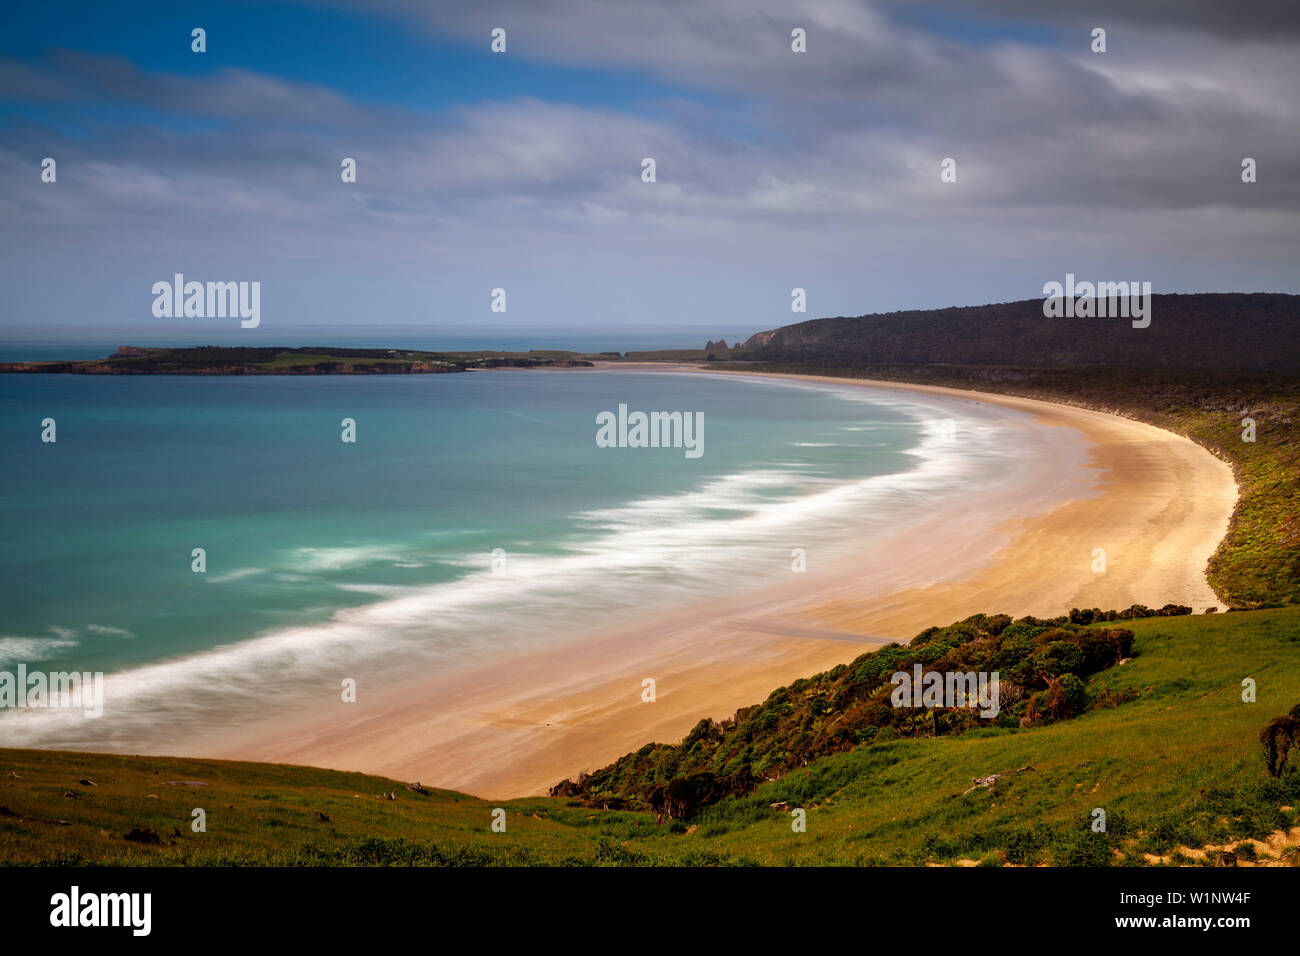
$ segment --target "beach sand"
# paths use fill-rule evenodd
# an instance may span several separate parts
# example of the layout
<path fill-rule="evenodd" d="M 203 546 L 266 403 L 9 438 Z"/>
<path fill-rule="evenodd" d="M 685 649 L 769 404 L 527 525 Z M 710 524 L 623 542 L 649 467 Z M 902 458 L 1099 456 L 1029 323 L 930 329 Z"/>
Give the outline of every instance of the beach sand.
<path fill-rule="evenodd" d="M 1075 607 L 1125 608 L 1135 603 L 1191 605 L 1196 613 L 1220 604 L 1204 579 L 1206 563 L 1225 533 L 1238 492 L 1229 466 L 1190 440 L 1136 421 L 1063 405 L 960 390 L 809 376 L 779 377 L 849 386 L 901 390 L 1027 412 L 1035 423 L 1026 440 L 1088 444 L 1088 467 L 1064 483 L 1059 476 L 1030 491 L 985 492 L 958 508 L 926 517 L 892 538 L 863 543 L 862 554 L 813 573 L 791 574 L 789 582 L 754 592 L 740 580 L 732 597 L 700 607 L 653 610 L 634 626 L 589 629 L 562 646 L 526 656 L 511 654 L 496 665 L 430 679 L 282 725 L 226 739 L 210 756 L 303 764 L 373 773 L 500 799 L 543 793 L 558 780 L 600 767 L 650 742 L 677 742 L 703 717 L 722 719 L 796 679 L 849 661 L 866 651 L 978 612 L 1055 616 Z M 643 679 L 655 680 L 656 700 L 643 702 Z M 1105 549 L 1106 572 L 1092 570 L 1096 548 Z"/>

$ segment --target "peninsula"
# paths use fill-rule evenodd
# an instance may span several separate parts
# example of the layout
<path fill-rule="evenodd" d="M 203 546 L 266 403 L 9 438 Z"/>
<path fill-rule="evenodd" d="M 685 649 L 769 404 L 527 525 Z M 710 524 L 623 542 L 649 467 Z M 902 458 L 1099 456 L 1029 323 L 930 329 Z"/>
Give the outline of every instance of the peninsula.
<path fill-rule="evenodd" d="M 109 375 L 286 375 L 377 374 L 442 374 L 504 367 L 515 368 L 581 367 L 593 364 L 572 353 L 539 351 L 524 353 L 496 352 L 449 353 L 392 349 L 321 347 L 224 347 L 207 345 L 187 348 L 143 348 L 123 346 L 107 358 L 92 360 L 0 363 L 0 372 L 21 373 L 56 373 Z"/>

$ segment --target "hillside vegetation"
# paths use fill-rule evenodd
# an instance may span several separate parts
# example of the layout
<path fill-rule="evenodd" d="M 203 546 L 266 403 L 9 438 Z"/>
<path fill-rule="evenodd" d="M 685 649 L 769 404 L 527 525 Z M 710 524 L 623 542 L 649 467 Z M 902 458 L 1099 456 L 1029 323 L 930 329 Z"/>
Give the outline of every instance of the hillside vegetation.
<path fill-rule="evenodd" d="M 1269 775 L 1259 733 L 1300 700 L 1300 609 L 1123 620 L 1133 639 L 1130 662 L 1093 672 L 1084 682 L 1086 707 L 1075 718 L 863 742 L 703 808 L 688 821 L 656 822 L 656 813 L 587 807 L 575 798 L 545 797 L 498 802 L 437 790 L 421 793 L 378 777 L 309 768 L 190 759 L 0 750 L 0 862 L 13 864 L 424 865 L 564 864 L 635 865 L 1022 863 L 1091 864 L 1209 863 L 1206 847 L 1232 846 L 1238 862 L 1291 862 L 1300 828 L 1300 780 L 1294 751 L 1278 776 Z M 1060 628 L 1074 635 L 1117 630 L 1117 622 Z M 191 830 L 193 808 L 207 810 L 207 832 Z M 790 810 L 806 810 L 807 832 L 793 832 Z M 506 810 L 506 833 L 491 832 L 492 810 Z M 1257 682 L 1257 702 L 1242 702 L 1242 679 Z M 1091 830 L 1097 808 L 1106 812 L 1106 832 Z M 1117 707 L 1096 707 L 1103 698 L 1128 701 Z M 973 784 L 999 774 L 990 787 Z"/>
<path fill-rule="evenodd" d="M 1119 317 L 1044 317 L 1042 298 L 997 304 L 814 319 L 754 335 L 741 346 L 740 356 L 761 349 L 763 360 L 779 362 L 816 362 L 828 358 L 838 365 L 943 364 L 1051 367 L 1102 365 L 1137 367 L 1196 367 L 1220 369 L 1292 369 L 1300 367 L 1300 339 L 1294 334 L 1300 296 L 1266 293 L 1151 295 L 1150 327 L 1133 329 L 1130 319 Z"/>
<path fill-rule="evenodd" d="M 1053 620 L 976 615 L 946 627 L 931 627 L 904 646 L 894 643 L 825 672 L 777 689 L 760 705 L 744 708 L 725 721 L 702 720 L 679 745 L 650 744 L 608 767 L 555 786 L 551 795 L 578 797 L 591 804 L 627 806 L 663 811 L 670 818 L 685 818 L 724 797 L 749 793 L 760 780 L 772 780 L 808 764 L 810 759 L 848 750 L 865 743 L 923 736 L 956 735 L 979 727 L 1030 727 L 1077 716 L 1093 708 L 1118 706 L 1132 697 L 1101 694 L 1090 698 L 1085 684 L 1089 676 L 1130 657 L 1134 633 L 1126 628 L 1092 628 L 1089 623 L 1191 613 L 1191 608 L 1170 605 L 1158 612 L 1137 605 L 1123 612 L 1078 611 Z M 913 696 L 895 698 L 894 674 L 917 677 L 917 701 L 927 673 L 941 681 L 949 674 L 998 674 L 997 707 L 981 707 L 976 687 L 954 684 L 953 704 L 937 707 L 912 706 Z"/>

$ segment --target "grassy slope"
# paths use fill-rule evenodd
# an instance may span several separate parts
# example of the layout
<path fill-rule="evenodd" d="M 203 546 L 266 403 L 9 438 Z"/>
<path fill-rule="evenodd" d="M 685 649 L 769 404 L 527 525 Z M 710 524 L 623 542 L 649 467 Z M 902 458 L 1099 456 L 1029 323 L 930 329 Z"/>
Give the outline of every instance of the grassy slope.
<path fill-rule="evenodd" d="M 810 774 L 770 784 L 757 796 L 709 814 L 728 827 L 781 799 L 811 807 L 808 842 L 779 835 L 792 859 L 852 862 L 917 862 L 975 857 L 1001 849 L 1013 862 L 1106 863 L 1111 847 L 1124 847 L 1131 838 L 1136 849 L 1163 852 L 1180 843 L 1192 846 L 1244 837 L 1256 838 L 1300 822 L 1296 814 L 1279 810 L 1300 798 L 1300 774 L 1290 774 L 1285 787 L 1265 776 L 1257 736 L 1262 725 L 1300 700 L 1300 610 L 1285 610 L 1128 622 L 1136 637 L 1134 661 L 1095 676 L 1088 689 L 1139 690 L 1140 700 L 1033 731 L 976 731 L 958 738 L 895 742 L 819 761 Z M 1036 769 L 1010 778 L 992 798 L 983 790 L 958 798 L 975 778 L 1030 765 Z M 743 853 L 758 845 L 757 834 L 776 839 L 776 826 L 749 835 L 742 829 L 719 840 L 719 847 Z M 1109 827 L 1104 841 L 1088 829 L 1091 810 L 1105 808 Z M 1250 675 L 1258 681 L 1258 703 L 1242 704 L 1240 681 Z"/>
<path fill-rule="evenodd" d="M 1137 635 L 1133 661 L 1095 676 L 1089 691 L 1136 689 L 1138 701 L 1038 729 L 973 732 L 956 738 L 893 741 L 810 762 L 808 768 L 703 812 L 692 831 L 655 825 L 652 814 L 590 810 L 553 797 L 495 803 L 439 790 L 423 796 L 382 778 L 317 769 L 199 760 L 0 750 L 0 806 L 25 817 L 69 820 L 68 827 L 0 814 L 0 862 L 253 864 L 350 863 L 925 863 L 973 859 L 1015 862 L 1106 863 L 1118 847 L 1137 863 L 1142 854 L 1262 835 L 1299 825 L 1300 791 L 1300 772 L 1273 782 L 1264 772 L 1257 736 L 1262 726 L 1300 701 L 1300 609 L 1287 609 L 1125 622 Z M 961 798 L 972 778 L 1027 766 L 1036 768 Z M 808 809 L 807 833 L 793 834 L 786 811 L 768 806 L 781 800 Z M 125 841 L 132 827 L 149 827 L 162 835 L 163 846 Z M 508 833 L 490 833 L 490 810 L 499 805 L 508 809 Z M 1087 826 L 1094 806 L 1107 810 L 1108 833 L 1095 835 Z M 190 810 L 197 806 L 208 810 L 208 833 L 190 832 Z M 1240 681 L 1250 675 L 1258 681 L 1258 703 L 1242 704 Z M 206 781 L 204 788 L 166 785 L 175 780 Z M 377 795 L 396 790 L 395 802 Z"/>

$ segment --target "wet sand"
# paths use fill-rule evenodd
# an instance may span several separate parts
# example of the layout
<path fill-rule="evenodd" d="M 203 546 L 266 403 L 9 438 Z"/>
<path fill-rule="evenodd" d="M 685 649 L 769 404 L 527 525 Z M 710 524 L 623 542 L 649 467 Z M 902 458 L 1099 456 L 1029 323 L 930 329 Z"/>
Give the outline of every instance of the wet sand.
<path fill-rule="evenodd" d="M 1087 466 L 1077 475 L 1046 474 L 1036 487 L 983 491 L 954 508 L 938 510 L 896 534 L 864 543 L 860 553 L 824 568 L 804 574 L 754 593 L 739 581 L 734 597 L 690 608 L 649 609 L 636 625 L 580 631 L 562 645 L 461 673 L 416 680 L 406 687 L 260 731 L 228 739 L 212 756 L 304 764 L 374 773 L 499 799 L 540 793 L 563 778 L 594 769 L 652 741 L 677 742 L 702 717 L 722 718 L 763 699 L 778 686 L 849 660 L 874 647 L 980 612 L 1055 616 L 1075 607 L 1123 608 L 1135 604 L 1190 604 L 1197 613 L 1220 603 L 1204 579 L 1205 564 L 1225 533 L 1238 492 L 1229 466 L 1188 439 L 1127 419 L 1064 405 L 961 390 L 810 376 L 779 377 L 844 386 L 901 390 L 1028 413 L 1025 440 L 1087 448 Z M 656 700 L 642 700 L 646 678 L 655 680 Z M 1093 570 L 1096 548 L 1105 550 L 1105 573 Z"/>

